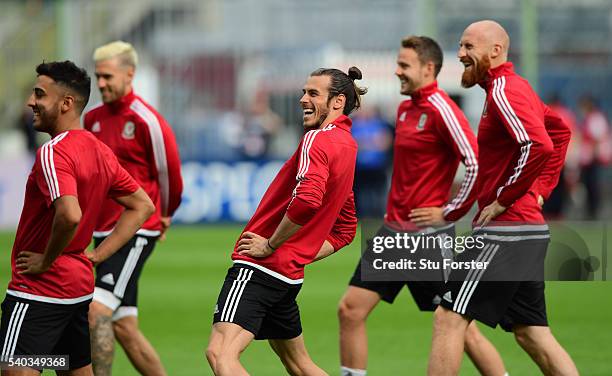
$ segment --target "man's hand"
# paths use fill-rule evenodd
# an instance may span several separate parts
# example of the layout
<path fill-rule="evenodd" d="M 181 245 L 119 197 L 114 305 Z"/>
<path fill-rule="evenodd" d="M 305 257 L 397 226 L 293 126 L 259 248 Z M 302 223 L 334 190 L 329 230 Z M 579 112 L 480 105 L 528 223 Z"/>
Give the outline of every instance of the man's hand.
<path fill-rule="evenodd" d="M 238 244 L 238 253 L 241 255 L 245 255 L 253 257 L 260 258 L 266 257 L 272 254 L 275 251 L 269 246 L 268 239 L 261 236 L 257 234 L 250 232 L 244 232 L 241 237 Z"/>
<path fill-rule="evenodd" d="M 94 266 L 101 262 L 103 260 L 99 260 L 98 255 L 96 251 L 96 249 L 92 250 L 88 250 L 84 251 L 85 256 L 87 257 L 89 261 L 91 261 Z"/>
<path fill-rule="evenodd" d="M 50 264 L 48 265 L 44 262 L 45 257 L 43 253 L 39 253 L 23 251 L 18 254 L 16 261 L 16 267 L 23 270 L 18 271 L 18 274 L 40 274 L 46 271 L 50 268 Z"/>
<path fill-rule="evenodd" d="M 544 200 L 542 196 L 538 194 L 537 201 L 540 207 L 543 207 L 544 203 Z"/>
<path fill-rule="evenodd" d="M 162 242 L 166 240 L 166 232 L 169 227 L 170 227 L 172 219 L 171 217 L 161 217 L 161 226 L 162 224 L 161 234 L 159 238 L 159 241 L 163 241 Z"/>
<path fill-rule="evenodd" d="M 477 221 L 476 220 L 476 225 L 483 227 L 487 225 L 488 223 L 506 210 L 506 208 L 500 205 L 496 199 L 494 202 L 483 208 Z"/>
<path fill-rule="evenodd" d="M 443 208 L 439 207 L 427 207 L 423 208 L 419 208 L 411 210 L 409 217 L 412 222 L 416 225 L 420 227 L 435 226 L 440 226 L 445 224 L 446 222 L 444 219 Z"/>

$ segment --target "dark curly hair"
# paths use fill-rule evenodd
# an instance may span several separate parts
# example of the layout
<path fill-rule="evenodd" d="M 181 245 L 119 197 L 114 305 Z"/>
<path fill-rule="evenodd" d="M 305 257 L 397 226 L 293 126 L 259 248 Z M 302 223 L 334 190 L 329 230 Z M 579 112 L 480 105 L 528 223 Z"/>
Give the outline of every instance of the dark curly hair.
<path fill-rule="evenodd" d="M 37 66 L 36 69 L 38 76 L 44 75 L 49 77 L 55 81 L 59 85 L 64 87 L 70 91 L 75 95 L 75 100 L 77 112 L 80 114 L 87 104 L 90 96 L 91 80 L 86 70 L 75 65 L 73 62 L 67 60 L 62 62 L 44 62 Z"/>

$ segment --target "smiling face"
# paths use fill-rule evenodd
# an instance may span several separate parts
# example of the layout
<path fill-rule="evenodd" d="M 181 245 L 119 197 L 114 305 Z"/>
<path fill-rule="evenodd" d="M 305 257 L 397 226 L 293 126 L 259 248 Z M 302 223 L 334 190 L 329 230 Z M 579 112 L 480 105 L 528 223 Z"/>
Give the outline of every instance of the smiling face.
<path fill-rule="evenodd" d="M 463 87 L 467 88 L 471 87 L 485 79 L 487 73 L 491 66 L 491 53 L 493 52 L 492 45 L 484 37 L 481 30 L 476 27 L 470 26 L 464 32 L 461 38 L 457 55 L 460 61 L 464 66 L 461 83 Z"/>
<path fill-rule="evenodd" d="M 428 80 L 428 76 L 431 76 L 431 72 L 428 73 L 428 68 L 427 64 L 422 64 L 416 51 L 411 48 L 400 48 L 397 59 L 397 66 L 395 74 L 399 79 L 401 84 L 400 93 L 404 95 L 412 95 L 417 90 L 424 86 L 432 80 Z"/>
<path fill-rule="evenodd" d="M 305 130 L 316 129 L 321 126 L 330 113 L 331 109 L 330 103 L 332 103 L 333 98 L 329 98 L 329 89 L 331 82 L 331 78 L 326 75 L 321 75 L 319 76 L 310 76 L 303 88 L 303 95 L 300 100 L 300 104 L 303 110 L 303 125 Z"/>
<path fill-rule="evenodd" d="M 42 75 L 37 77 L 36 83 L 26 105 L 33 109 L 33 125 L 35 130 L 48 133 L 52 131 L 56 124 L 60 113 L 63 100 L 66 92 L 60 86 L 56 84 L 54 80 L 47 76 Z"/>
<path fill-rule="evenodd" d="M 114 57 L 109 59 L 98 61 L 95 65 L 95 72 L 97 83 L 97 85 L 104 103 L 111 103 L 120 99 L 132 90 L 132 82 L 134 74 L 134 67 L 122 65 L 119 57 Z"/>

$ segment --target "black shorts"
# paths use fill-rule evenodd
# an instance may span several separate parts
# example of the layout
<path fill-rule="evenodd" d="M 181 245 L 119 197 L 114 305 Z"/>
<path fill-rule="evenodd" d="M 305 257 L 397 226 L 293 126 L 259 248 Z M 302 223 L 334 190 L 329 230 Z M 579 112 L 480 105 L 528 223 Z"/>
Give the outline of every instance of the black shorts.
<path fill-rule="evenodd" d="M 91 300 L 75 304 L 57 304 L 34 301 L 7 295 L 1 305 L 2 313 L 0 328 L 0 344 L 2 348 L 1 362 L 7 362 L 12 355 L 69 355 L 69 369 L 78 369 L 91 363 L 89 330 L 88 321 L 88 311 Z"/>
<path fill-rule="evenodd" d="M 434 311 L 440 302 L 442 294 L 445 288 L 445 284 L 443 275 L 439 280 L 409 280 L 405 281 L 391 280 L 388 281 L 363 279 L 361 270 L 363 259 L 362 257 L 357 264 L 355 271 L 349 283 L 349 285 L 366 289 L 378 293 L 382 300 L 388 303 L 393 303 L 396 297 L 400 292 L 404 286 L 407 286 L 411 293 L 416 304 L 421 311 Z M 455 231 L 454 225 L 436 232 L 432 232 L 431 235 L 438 234 L 454 237 Z M 383 226 L 375 235 L 394 235 L 395 232 Z M 372 243 L 370 241 L 365 252 L 371 252 Z M 439 250 L 440 254 L 443 251 Z"/>
<path fill-rule="evenodd" d="M 115 320 L 126 315 L 136 315 L 138 285 L 138 281 L 145 263 L 151 254 L 158 238 L 140 235 L 136 235 L 114 254 L 106 260 L 96 266 L 96 273 L 95 288 L 93 300 L 101 303 L 108 307 L 121 315 L 113 317 Z M 96 247 L 105 239 L 103 238 L 94 238 L 94 243 Z"/>
<path fill-rule="evenodd" d="M 546 226 L 522 226 L 522 230 L 517 232 L 486 230 L 487 236 L 484 241 L 484 246 L 474 252 L 467 252 L 457 256 L 456 261 L 476 260 L 482 262 L 489 262 L 489 266 L 479 272 L 475 270 L 452 270 L 441 304 L 444 307 L 495 328 L 499 324 L 505 331 L 512 331 L 515 325 L 548 326 L 544 291 L 545 285 L 543 276 L 545 255 L 549 240 L 549 234 Z"/>
<path fill-rule="evenodd" d="M 234 264 L 228 271 L 216 304 L 213 319 L 213 324 L 219 322 L 230 322 L 238 325 L 254 334 L 255 339 L 291 339 L 299 336 L 302 332 L 299 310 L 296 299 L 302 284 L 289 284 L 253 267 L 243 264 Z"/>

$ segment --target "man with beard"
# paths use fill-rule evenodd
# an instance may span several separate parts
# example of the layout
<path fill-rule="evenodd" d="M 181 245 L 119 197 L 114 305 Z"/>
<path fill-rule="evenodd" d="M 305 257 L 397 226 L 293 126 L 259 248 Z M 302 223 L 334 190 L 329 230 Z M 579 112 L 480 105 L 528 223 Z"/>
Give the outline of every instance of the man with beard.
<path fill-rule="evenodd" d="M 96 79 L 103 103 L 87 113 L 84 118 L 84 127 L 113 150 L 122 166 L 135 178 L 156 205 L 156 211 L 121 249 L 109 259 L 96 267 L 96 286 L 89 314 L 92 342 L 92 363 L 97 376 L 110 375 L 113 361 L 114 342 L 116 338 L 137 370 L 146 375 L 166 375 L 161 360 L 151 344 L 139 329 L 137 301 L 138 281 L 145 263 L 152 252 L 158 239 L 163 238 L 171 222 L 171 217 L 181 202 L 182 184 L 178 148 L 171 128 L 164 118 L 150 105 L 134 93 L 132 83 L 138 61 L 136 50 L 128 43 L 116 41 L 98 48 L 94 53 Z M 94 243 L 99 244 L 117 224 L 122 208 L 111 201 L 102 203 L 103 208 L 94 233 Z"/>
<path fill-rule="evenodd" d="M 256 211 L 236 243 L 232 257 L 234 264 L 228 272 L 215 307 L 212 330 L 206 354 L 209 363 L 215 375 L 239 376 L 248 374 L 239 361 L 239 357 L 253 339 L 267 339 L 289 373 L 295 375 L 327 375 L 310 359 L 305 347 L 296 297 L 302 285 L 305 265 L 321 259 L 337 251 L 353 240 L 357 226 L 352 188 L 357 151 L 357 145 L 351 134 L 351 120 L 348 116 L 353 110 L 360 107 L 360 98 L 367 90 L 355 85 L 354 80 L 361 79 L 361 72 L 353 66 L 347 74 L 337 69 L 318 69 L 312 73 L 305 84 L 300 102 L 303 112 L 303 125 L 306 132 L 293 156 L 284 164 L 264 195 Z"/>
<path fill-rule="evenodd" d="M 512 64 L 507 61 L 509 38 L 505 30 L 496 22 L 487 20 L 471 24 L 462 34 L 458 55 L 465 68 L 461 83 L 466 88 L 478 84 L 485 89 L 487 96 L 478 131 L 478 147 L 480 152 L 479 175 L 477 183 L 479 211 L 474 220 L 475 236 L 484 236 L 484 246 L 471 252 L 463 252 L 466 259 L 476 259 L 489 265 L 483 272 L 465 271 L 451 271 L 445 295 L 435 313 L 433 339 L 428 371 L 429 375 L 455 375 L 459 372 L 466 330 L 474 318 L 493 327 L 499 325 L 507 331 L 513 331 L 518 344 L 532 357 L 545 375 L 578 375 L 574 363 L 552 334 L 547 323 L 543 280 L 544 256 L 549 239 L 548 229 L 541 213 L 541 206 L 557 183 L 571 134 L 566 124 L 543 103 L 527 82 L 515 73 Z"/>
<path fill-rule="evenodd" d="M 383 226 L 376 236 L 396 236 L 399 232 L 413 236 L 425 233 L 429 236 L 454 237 L 454 222 L 467 213 L 475 199 L 475 183 L 478 172 L 476 139 L 464 114 L 445 92 L 438 87 L 436 78 L 442 66 L 443 56 L 442 50 L 433 39 L 423 36 L 409 36 L 402 40 L 397 60 L 396 75 L 401 83 L 401 94 L 411 97 L 400 104 L 397 115 L 393 156 L 393 174 Z M 425 311 L 435 311 L 444 291 L 444 276 L 442 272 L 429 280 L 422 280 L 413 274 L 414 281 L 399 280 L 381 281 L 367 275 L 367 257 L 368 249 L 358 263 L 348 288 L 339 305 L 341 372 L 342 376 L 361 376 L 366 374 L 368 348 L 367 343 L 366 319 L 381 300 L 392 304 L 404 286 L 408 287 L 419 309 Z M 482 335 L 474 322 L 467 331 L 465 351 L 483 375 L 500 376 L 505 373 L 503 362 L 493 345 Z M 466 166 L 466 174 L 456 196 L 450 200 L 450 191 L 460 161 Z M 416 252 L 435 252 L 440 254 L 444 251 L 440 248 L 432 250 L 421 249 Z"/>
<path fill-rule="evenodd" d="M 59 374 L 74 375 L 92 375 L 89 335 L 87 314 L 94 287 L 92 264 L 106 259 L 125 243 L 154 211 L 153 202 L 120 165 L 111 150 L 80 126 L 80 115 L 90 96 L 90 79 L 86 72 L 69 61 L 42 63 L 35 69 L 39 76 L 27 104 L 34 111 L 33 124 L 36 131 L 48 133 L 52 138 L 38 150 L 35 162 L 27 181 L 24 204 L 11 256 L 12 276 L 2 308 L 0 335 L 3 350 L 0 360 L 3 375 L 39 375 L 41 371 L 36 369 L 5 369 L 13 363 L 20 364 L 15 357 L 24 356 L 27 363 L 38 367 L 33 356 L 40 356 L 48 360 L 50 355 L 65 356 L 53 362 L 56 367 L 67 371 Z M 96 220 L 101 210 L 100 202 L 109 197 L 125 208 L 113 232 L 92 251 L 84 252 L 90 242 Z"/>

